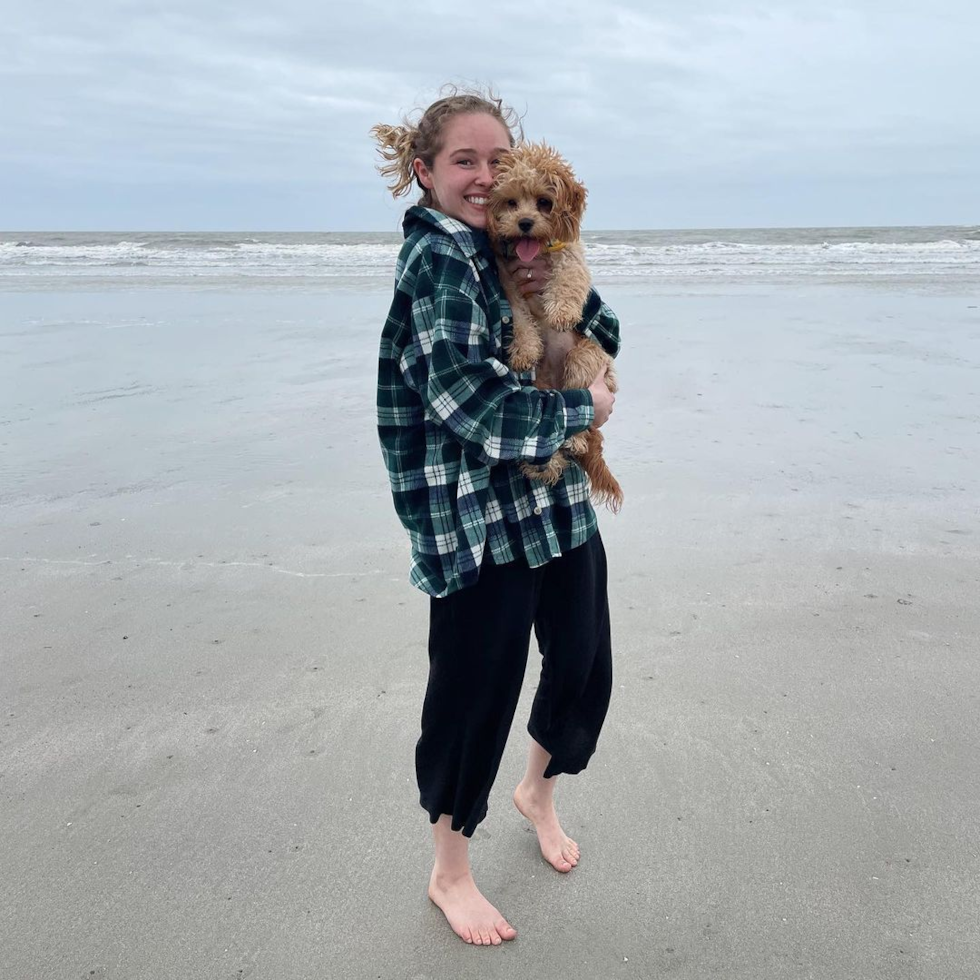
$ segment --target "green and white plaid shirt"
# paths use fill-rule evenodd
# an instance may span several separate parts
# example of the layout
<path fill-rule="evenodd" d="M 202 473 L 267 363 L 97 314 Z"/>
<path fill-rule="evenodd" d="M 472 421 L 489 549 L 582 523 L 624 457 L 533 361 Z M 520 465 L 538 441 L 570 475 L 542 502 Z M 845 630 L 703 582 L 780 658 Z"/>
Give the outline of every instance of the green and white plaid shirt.
<path fill-rule="evenodd" d="M 517 462 L 545 463 L 568 437 L 590 427 L 595 414 L 588 390 L 544 391 L 533 388 L 533 372 L 515 374 L 506 364 L 506 349 L 512 336 L 511 311 L 502 290 L 487 235 L 431 209 L 413 206 L 404 216 L 405 240 L 397 262 L 394 298 L 381 337 L 377 399 L 379 435 L 397 513 L 411 540 L 411 584 L 438 598 L 476 583 L 485 552 L 495 565 L 523 559 L 534 568 L 584 543 L 596 531 L 596 517 L 589 500 L 587 478 L 578 465 L 570 465 L 554 488 L 525 478 Z M 592 290 L 578 328 L 614 356 L 619 350 L 619 321 Z"/>

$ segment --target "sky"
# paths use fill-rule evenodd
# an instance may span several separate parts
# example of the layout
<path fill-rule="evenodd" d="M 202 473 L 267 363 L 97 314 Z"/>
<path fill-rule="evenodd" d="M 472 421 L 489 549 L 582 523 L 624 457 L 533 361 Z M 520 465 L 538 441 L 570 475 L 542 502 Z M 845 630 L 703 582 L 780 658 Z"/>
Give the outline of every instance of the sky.
<path fill-rule="evenodd" d="M 408 199 L 393 200 L 379 175 L 369 130 L 376 122 L 395 122 L 438 97 L 443 84 L 491 85 L 522 114 L 527 138 L 547 140 L 567 157 L 589 189 L 587 229 L 980 224 L 980 56 L 980 5 L 974 0 L 871 0 L 761 3 L 748 0 L 657 0 L 469 3 L 464 0 L 357 0 L 349 4 L 309 0 L 167 0 L 46 0 L 42 3 L 6 3 L 0 21 L 0 230 L 195 230 L 396 231 Z"/>

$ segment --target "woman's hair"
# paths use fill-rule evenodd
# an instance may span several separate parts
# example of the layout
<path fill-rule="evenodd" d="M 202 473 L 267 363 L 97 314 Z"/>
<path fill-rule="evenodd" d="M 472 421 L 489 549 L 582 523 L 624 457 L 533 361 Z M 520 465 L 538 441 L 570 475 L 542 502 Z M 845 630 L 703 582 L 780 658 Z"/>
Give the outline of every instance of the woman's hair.
<path fill-rule="evenodd" d="M 500 99 L 491 91 L 462 91 L 450 86 L 448 93 L 424 110 L 417 122 L 404 121 L 401 126 L 377 125 L 370 129 L 378 144 L 378 153 L 387 161 L 377 167 L 384 177 L 393 179 L 388 188 L 396 198 L 409 192 L 413 183 L 417 183 L 423 194 L 418 204 L 429 207 L 434 203 L 430 191 L 421 185 L 413 168 L 414 158 L 420 158 L 430 169 L 436 156 L 442 148 L 445 124 L 454 116 L 462 114 L 485 113 L 500 121 L 508 132 L 511 145 L 515 144 L 514 129 L 518 139 L 524 138 L 520 119 L 511 107 L 505 107 Z"/>

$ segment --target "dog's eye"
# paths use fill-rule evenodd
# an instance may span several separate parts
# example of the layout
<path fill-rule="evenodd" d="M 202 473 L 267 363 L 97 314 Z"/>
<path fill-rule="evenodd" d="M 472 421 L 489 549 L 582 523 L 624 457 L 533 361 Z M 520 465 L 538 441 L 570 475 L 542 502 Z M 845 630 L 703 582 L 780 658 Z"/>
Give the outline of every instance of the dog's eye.
<path fill-rule="evenodd" d="M 542 213 L 547 215 L 552 211 L 553 205 L 549 199 L 545 198 L 539 198 L 537 202 L 538 210 Z"/>
<path fill-rule="evenodd" d="M 516 209 L 518 205 L 516 200 L 512 199 L 507 201 L 507 206 L 512 209 Z"/>

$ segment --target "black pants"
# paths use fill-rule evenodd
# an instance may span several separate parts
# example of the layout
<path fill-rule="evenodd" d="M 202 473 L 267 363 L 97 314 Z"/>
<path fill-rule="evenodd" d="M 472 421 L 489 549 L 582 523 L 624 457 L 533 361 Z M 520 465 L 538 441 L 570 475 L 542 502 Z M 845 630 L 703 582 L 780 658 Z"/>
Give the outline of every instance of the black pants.
<path fill-rule="evenodd" d="M 478 584 L 431 602 L 429 641 L 430 670 L 422 715 L 422 732 L 415 752 L 421 803 L 434 824 L 443 813 L 452 815 L 452 828 L 469 837 L 486 814 L 489 793 L 497 773 L 520 694 L 533 624 L 542 657 L 542 669 L 528 727 L 530 735 L 553 756 L 543 776 L 581 772 L 594 752 L 611 694 L 612 671 L 605 554 L 598 532 L 587 543 L 536 569 L 519 562 L 498 566 L 483 561 Z"/>

